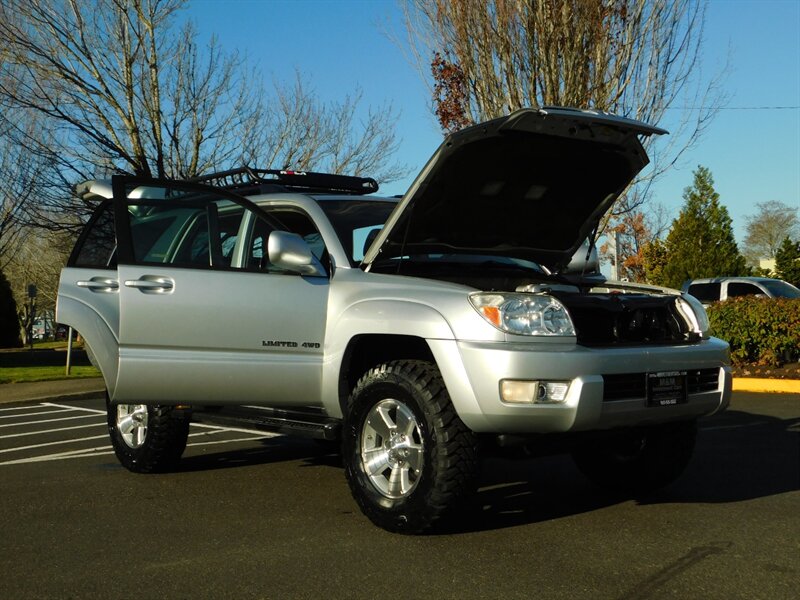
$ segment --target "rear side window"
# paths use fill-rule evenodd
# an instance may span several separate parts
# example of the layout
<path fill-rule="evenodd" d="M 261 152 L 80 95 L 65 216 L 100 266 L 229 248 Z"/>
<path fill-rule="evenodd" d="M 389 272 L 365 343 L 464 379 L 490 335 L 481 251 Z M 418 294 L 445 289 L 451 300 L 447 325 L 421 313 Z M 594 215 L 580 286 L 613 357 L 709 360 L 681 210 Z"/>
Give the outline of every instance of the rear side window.
<path fill-rule="evenodd" d="M 688 293 L 702 302 L 714 302 L 720 300 L 720 294 L 721 284 L 717 282 L 715 283 L 702 283 L 689 285 Z"/>
<path fill-rule="evenodd" d="M 756 295 L 766 295 L 763 290 L 752 284 L 741 282 L 731 282 L 728 284 L 727 295 L 729 297 L 734 297 Z"/>
<path fill-rule="evenodd" d="M 116 269 L 116 240 L 113 205 L 109 200 L 100 205 L 84 230 L 69 260 L 69 266 L 80 268 Z"/>

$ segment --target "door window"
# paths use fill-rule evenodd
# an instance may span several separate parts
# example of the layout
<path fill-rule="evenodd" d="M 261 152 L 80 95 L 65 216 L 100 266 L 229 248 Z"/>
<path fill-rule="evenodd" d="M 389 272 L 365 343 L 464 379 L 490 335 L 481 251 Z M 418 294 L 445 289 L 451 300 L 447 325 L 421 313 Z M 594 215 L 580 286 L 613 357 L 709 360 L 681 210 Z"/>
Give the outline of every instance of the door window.
<path fill-rule="evenodd" d="M 735 297 L 755 295 L 765 295 L 763 290 L 752 284 L 743 282 L 728 282 L 727 295 L 729 297 Z"/>
<path fill-rule="evenodd" d="M 329 256 L 323 239 L 313 222 L 306 214 L 297 210 L 282 208 L 267 209 L 267 213 L 272 219 L 272 223 L 268 222 L 257 215 L 254 220 L 249 242 L 246 253 L 245 262 L 248 268 L 271 273 L 286 273 L 290 272 L 276 266 L 269 262 L 267 247 L 269 235 L 275 228 L 297 234 L 307 243 L 312 253 L 327 269 L 329 261 Z"/>
<path fill-rule="evenodd" d="M 688 293 L 702 302 L 714 302 L 720 300 L 720 294 L 721 284 L 717 282 L 715 283 L 704 283 L 689 285 Z"/>
<path fill-rule="evenodd" d="M 139 264 L 165 264 L 193 268 L 236 268 L 233 263 L 234 251 L 245 212 L 243 208 L 229 203 L 212 202 L 197 204 L 163 202 L 156 205 L 149 204 L 143 205 L 132 204 L 128 207 L 134 263 Z"/>

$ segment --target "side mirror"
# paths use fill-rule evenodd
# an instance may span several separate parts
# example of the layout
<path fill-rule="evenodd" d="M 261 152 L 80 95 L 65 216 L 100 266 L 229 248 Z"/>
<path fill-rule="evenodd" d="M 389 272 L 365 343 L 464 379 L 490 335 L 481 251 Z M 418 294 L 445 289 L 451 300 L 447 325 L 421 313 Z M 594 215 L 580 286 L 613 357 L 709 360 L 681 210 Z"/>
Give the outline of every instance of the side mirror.
<path fill-rule="evenodd" d="M 327 276 L 326 271 L 318 259 L 314 256 L 305 240 L 296 234 L 283 231 L 272 231 L 268 239 L 268 254 L 270 262 L 277 267 L 309 276 Z"/>
<path fill-rule="evenodd" d="M 589 241 L 585 240 L 573 255 L 570 261 L 562 273 L 575 275 L 586 274 L 592 274 L 599 273 L 600 269 L 599 256 L 596 246 L 589 247 Z"/>

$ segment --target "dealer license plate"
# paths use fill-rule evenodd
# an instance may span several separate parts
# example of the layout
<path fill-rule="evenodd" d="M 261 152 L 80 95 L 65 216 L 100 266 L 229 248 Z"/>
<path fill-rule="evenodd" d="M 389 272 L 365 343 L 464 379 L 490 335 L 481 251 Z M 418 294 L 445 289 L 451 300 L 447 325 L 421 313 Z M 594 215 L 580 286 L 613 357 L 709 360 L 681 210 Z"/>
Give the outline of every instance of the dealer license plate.
<path fill-rule="evenodd" d="M 670 371 L 664 372 L 648 373 L 647 400 L 648 406 L 666 406 L 687 403 L 687 375 L 686 371 Z"/>

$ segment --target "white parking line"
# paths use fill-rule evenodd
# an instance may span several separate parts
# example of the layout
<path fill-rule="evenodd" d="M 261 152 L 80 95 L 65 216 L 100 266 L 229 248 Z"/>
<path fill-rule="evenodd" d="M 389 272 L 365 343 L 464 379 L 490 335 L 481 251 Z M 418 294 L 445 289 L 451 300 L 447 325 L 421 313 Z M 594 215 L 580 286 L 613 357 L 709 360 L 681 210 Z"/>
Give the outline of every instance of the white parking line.
<path fill-rule="evenodd" d="M 33 431 L 21 433 L 4 435 L 0 435 L 0 440 L 5 439 L 35 435 L 59 432 L 87 428 L 92 427 L 107 426 L 107 422 L 101 422 L 71 427 L 65 427 L 45 430 Z"/>
<path fill-rule="evenodd" d="M 39 448 L 56 445 L 97 439 L 106 438 L 107 434 L 86 437 L 80 438 L 74 438 L 33 445 L 22 446 L 8 449 L 0 450 L 0 454 L 5 453 Z"/>
<path fill-rule="evenodd" d="M 0 428 L 14 427 L 32 425 L 36 425 L 44 423 L 48 423 L 87 418 L 94 416 L 95 415 L 79 415 L 79 416 L 56 418 L 57 419 L 49 419 L 9 424 L 4 425 L 0 425 Z"/>
<path fill-rule="evenodd" d="M 8 419 L 26 417 L 45 415 L 67 412 L 71 411 L 68 409 L 58 409 L 60 410 L 43 411 L 41 410 L 37 412 L 31 413 L 27 413 L 8 415 L 0 416 L 0 419 Z"/>
<path fill-rule="evenodd" d="M 0 465 L 5 465 L 22 464 L 38 462 L 44 462 L 74 458 L 79 458 L 109 454 L 114 454 L 113 450 L 109 450 L 109 446 L 100 447 L 66 452 L 14 460 L 4 462 L 0 462 Z"/>
<path fill-rule="evenodd" d="M 32 408 L 37 408 L 37 406 L 31 406 L 27 405 L 26 406 L 16 407 L 0 408 L 0 412 L 7 412 L 23 410 L 29 410 Z M 39 404 L 38 407 L 44 407 L 47 405 L 43 404 Z"/>
<path fill-rule="evenodd" d="M 51 461 L 114 454 L 113 450 L 109 450 L 109 446 L 79 450 L 70 451 L 22 459 L 0 462 L 0 466 L 5 465 L 9 465 Z M 186 445 L 195 447 L 197 446 L 216 445 L 247 441 L 253 441 L 274 436 L 270 434 L 254 437 L 238 438 L 234 439 L 193 443 Z M 213 435 L 221 432 L 205 432 L 190 435 Z"/>
<path fill-rule="evenodd" d="M 75 406 L 58 404 L 46 402 L 41 404 L 43 406 L 63 408 L 67 408 L 78 411 L 90 412 L 96 414 L 100 414 L 105 415 L 106 411 L 104 410 L 92 409 L 84 407 Z"/>
<path fill-rule="evenodd" d="M 37 425 L 105 415 L 107 411 L 77 406 L 45 402 L 35 406 L 17 407 L 2 409 L 0 411 L 16 411 L 42 409 L 36 412 L 20 413 L 0 417 L 1 418 L 12 418 L 42 416 L 59 413 L 78 412 L 86 413 L 81 415 L 0 425 L 1 428 Z M 198 423 L 191 423 L 195 433 L 188 434 L 190 438 L 216 436 L 223 433 L 232 432 L 244 434 L 248 436 L 225 440 L 188 442 L 187 447 L 196 447 L 210 445 L 218 445 L 266 439 L 282 436 L 280 433 L 270 433 L 248 428 L 227 427 Z M 109 444 L 104 446 L 66 451 L 1 462 L 0 465 L 21 464 L 105 455 L 109 455 L 114 453 Z M 108 438 L 106 433 L 100 435 L 61 440 L 0 450 L 0 454 L 50 447 L 58 445 Z M 105 421 L 98 423 L 93 423 L 69 427 L 63 427 L 19 433 L 0 435 L 0 439 L 4 439 L 70 431 L 92 427 L 106 426 Z M 196 431 L 197 427 L 208 431 Z"/>

